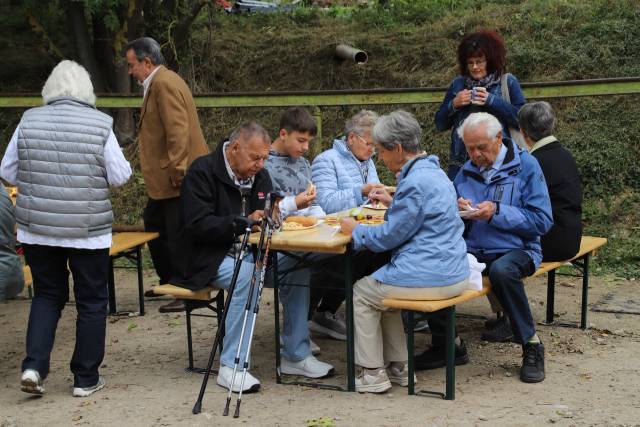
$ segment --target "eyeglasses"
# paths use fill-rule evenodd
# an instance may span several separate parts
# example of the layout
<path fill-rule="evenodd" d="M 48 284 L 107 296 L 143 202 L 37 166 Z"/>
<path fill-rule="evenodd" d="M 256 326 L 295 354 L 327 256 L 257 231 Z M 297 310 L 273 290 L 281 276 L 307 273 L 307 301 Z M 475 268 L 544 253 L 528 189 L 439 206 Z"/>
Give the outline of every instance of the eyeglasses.
<path fill-rule="evenodd" d="M 480 67 L 481 66 L 486 64 L 487 63 L 486 59 L 479 59 L 481 60 L 473 61 L 474 60 L 467 61 L 467 64 L 468 68 Z"/>
<path fill-rule="evenodd" d="M 356 136 L 358 138 L 364 143 L 366 147 L 370 149 L 374 149 L 375 151 L 375 145 L 372 141 L 371 143 L 367 141 L 361 136 L 357 134 L 354 133 Z"/>

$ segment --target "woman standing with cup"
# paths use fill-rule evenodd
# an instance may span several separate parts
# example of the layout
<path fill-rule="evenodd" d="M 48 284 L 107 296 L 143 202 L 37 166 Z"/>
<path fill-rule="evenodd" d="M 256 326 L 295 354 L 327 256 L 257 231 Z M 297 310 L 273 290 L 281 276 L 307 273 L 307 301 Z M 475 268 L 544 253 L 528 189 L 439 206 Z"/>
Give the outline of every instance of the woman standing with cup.
<path fill-rule="evenodd" d="M 506 51 L 503 39 L 495 30 L 482 30 L 465 36 L 458 47 L 457 55 L 461 74 L 453 80 L 435 117 L 436 128 L 440 131 L 451 129 L 451 143 L 448 176 L 452 181 L 468 157 L 463 142 L 456 131 L 469 114 L 482 111 L 490 113 L 499 119 L 503 127 L 503 136 L 510 137 L 509 127 L 518 129 L 517 113 L 526 102 L 518 81 L 513 75 L 506 73 Z M 510 100 L 504 99 L 503 94 L 507 88 Z"/>

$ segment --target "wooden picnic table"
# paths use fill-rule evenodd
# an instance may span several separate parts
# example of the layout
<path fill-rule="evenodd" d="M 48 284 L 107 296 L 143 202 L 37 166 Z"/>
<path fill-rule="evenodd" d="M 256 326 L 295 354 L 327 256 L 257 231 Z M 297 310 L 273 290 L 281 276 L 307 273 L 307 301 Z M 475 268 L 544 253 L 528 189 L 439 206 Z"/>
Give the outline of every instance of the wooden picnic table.
<path fill-rule="evenodd" d="M 270 250 L 274 251 L 273 263 L 274 269 L 277 273 L 277 252 L 287 253 L 298 252 L 316 252 L 340 255 L 345 254 L 345 298 L 347 338 L 347 391 L 355 391 L 355 360 L 354 356 L 353 303 L 352 259 L 351 236 L 344 235 L 339 230 L 339 225 L 332 226 L 322 221 L 315 227 L 303 230 L 289 231 L 277 231 L 273 233 L 270 245 Z M 279 320 L 278 281 L 277 274 L 274 274 L 274 303 L 276 335 L 279 335 Z M 276 355 L 277 383 L 282 383 L 279 375 L 280 355 L 279 340 L 276 338 Z M 383 215 L 385 211 L 363 208 L 362 213 L 366 215 Z M 249 243 L 253 245 L 259 245 L 260 233 L 251 233 Z M 321 384 L 292 382 L 291 384 L 304 384 L 333 389 L 343 390 L 335 386 L 325 386 Z M 331 217 L 344 217 L 349 215 L 349 210 L 327 215 Z M 307 263 L 301 258 L 300 268 L 308 267 Z"/>
<path fill-rule="evenodd" d="M 109 293 L 109 314 L 116 314 L 115 282 L 114 275 L 114 260 L 121 258 L 125 258 L 135 263 L 137 271 L 139 302 L 139 311 L 140 315 L 145 315 L 142 269 L 142 249 L 146 243 L 158 237 L 160 233 L 154 232 L 120 232 L 112 234 L 112 244 L 109 252 L 110 258 L 108 287 Z"/>

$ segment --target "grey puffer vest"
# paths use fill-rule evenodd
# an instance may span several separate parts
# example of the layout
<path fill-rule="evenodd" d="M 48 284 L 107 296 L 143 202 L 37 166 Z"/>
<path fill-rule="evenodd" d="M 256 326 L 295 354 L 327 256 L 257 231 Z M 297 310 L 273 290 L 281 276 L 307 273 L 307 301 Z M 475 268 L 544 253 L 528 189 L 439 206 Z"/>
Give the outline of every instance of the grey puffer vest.
<path fill-rule="evenodd" d="M 61 238 L 83 238 L 111 233 L 113 217 L 109 194 L 104 155 L 104 147 L 111 130 L 112 118 L 91 106 L 73 98 L 62 97 L 51 100 L 47 105 L 31 109 L 25 112 L 19 125 L 18 146 L 19 167 L 17 180 L 19 189 L 16 207 L 16 219 L 19 228 L 32 233 Z"/>

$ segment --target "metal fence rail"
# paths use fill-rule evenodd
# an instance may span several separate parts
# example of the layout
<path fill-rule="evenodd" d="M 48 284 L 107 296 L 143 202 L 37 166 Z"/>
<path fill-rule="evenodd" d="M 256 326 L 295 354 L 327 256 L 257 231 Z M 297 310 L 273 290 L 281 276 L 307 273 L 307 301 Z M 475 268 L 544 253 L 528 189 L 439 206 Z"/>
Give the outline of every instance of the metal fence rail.
<path fill-rule="evenodd" d="M 405 104 L 418 104 L 441 103 L 447 88 L 429 88 L 377 89 L 308 91 L 286 92 L 258 92 L 252 93 L 244 92 L 205 94 L 194 95 L 196 105 L 201 108 L 283 107 L 294 106 L 311 106 L 315 107 L 332 106 Z M 640 77 L 628 77 L 626 78 L 617 78 L 521 84 L 526 99 L 640 94 Z M 99 94 L 97 102 L 99 108 L 141 108 L 142 100 L 140 95 Z M 0 94 L 0 108 L 26 108 L 41 105 L 42 100 L 39 94 Z"/>

